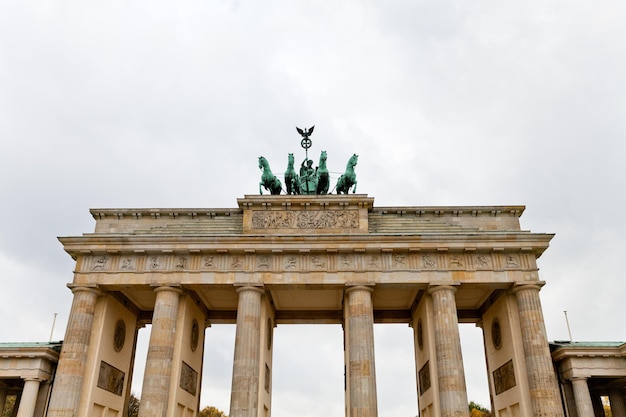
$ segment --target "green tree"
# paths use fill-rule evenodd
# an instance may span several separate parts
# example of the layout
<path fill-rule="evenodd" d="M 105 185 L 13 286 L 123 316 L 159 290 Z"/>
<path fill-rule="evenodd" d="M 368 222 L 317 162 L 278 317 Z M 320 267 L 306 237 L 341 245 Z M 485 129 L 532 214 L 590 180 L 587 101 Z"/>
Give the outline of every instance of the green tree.
<path fill-rule="evenodd" d="M 138 416 L 140 401 L 134 394 L 131 394 L 129 401 L 128 408 L 128 412 L 127 416 L 130 417 L 136 417 Z"/>
<path fill-rule="evenodd" d="M 468 405 L 469 410 L 470 414 L 470 417 L 491 417 L 491 415 L 490 410 L 477 403 L 473 401 L 470 401 Z"/>
<path fill-rule="evenodd" d="M 198 417 L 228 417 L 226 414 L 217 408 L 212 406 L 208 406 L 204 408 L 203 408 L 198 415 Z"/>
<path fill-rule="evenodd" d="M 7 395 L 4 410 L 2 414 L 2 417 L 9 417 L 13 414 L 13 410 L 15 405 L 16 400 L 16 396 L 14 395 Z"/>

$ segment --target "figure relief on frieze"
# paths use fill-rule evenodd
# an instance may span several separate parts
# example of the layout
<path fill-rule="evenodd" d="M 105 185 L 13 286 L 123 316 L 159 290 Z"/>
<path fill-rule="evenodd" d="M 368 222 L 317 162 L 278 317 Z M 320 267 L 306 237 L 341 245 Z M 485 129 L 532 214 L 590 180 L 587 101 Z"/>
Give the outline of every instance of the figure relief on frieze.
<path fill-rule="evenodd" d="M 294 255 L 290 255 L 290 256 L 285 257 L 283 266 L 285 270 L 293 270 L 297 269 L 298 263 L 298 257 Z"/>
<path fill-rule="evenodd" d="M 322 269 L 326 267 L 326 257 L 321 255 L 313 255 L 311 258 L 311 262 L 312 266 L 316 269 Z"/>
<path fill-rule="evenodd" d="M 258 257 L 257 255 L 257 260 L 256 264 L 258 269 L 269 269 L 270 265 L 270 257 L 267 255 L 259 255 Z"/>
<path fill-rule="evenodd" d="M 490 255 L 486 254 L 479 254 L 474 257 L 475 262 L 475 265 L 477 269 L 489 269 L 492 267 L 492 263 Z"/>
<path fill-rule="evenodd" d="M 175 267 L 177 269 L 187 269 L 189 263 L 187 258 L 183 256 L 180 256 L 176 258 L 176 262 Z"/>
<path fill-rule="evenodd" d="M 518 268 L 520 264 L 519 263 L 519 259 L 517 255 L 511 254 L 505 254 L 505 267 L 508 268 Z"/>
<path fill-rule="evenodd" d="M 100 256 L 93 259 L 92 270 L 104 270 L 108 269 L 108 257 L 104 256 Z"/>
<path fill-rule="evenodd" d="M 211 255 L 210 256 L 206 256 L 203 258 L 203 262 L 202 264 L 204 268 L 209 269 L 213 269 L 215 266 L 215 257 Z"/>
<path fill-rule="evenodd" d="M 152 256 L 149 258 L 148 265 L 149 269 L 152 270 L 157 270 L 161 268 L 161 263 L 162 265 L 161 259 L 157 256 Z"/>
<path fill-rule="evenodd" d="M 423 254 L 422 257 L 422 263 L 424 268 L 429 269 L 437 268 L 437 260 L 435 255 L 429 254 Z"/>
<path fill-rule="evenodd" d="M 458 255 L 454 254 L 455 255 L 450 255 L 449 260 L 449 267 L 452 268 L 462 268 L 464 267 L 464 263 L 462 255 Z"/>
<path fill-rule="evenodd" d="M 129 257 L 125 257 L 121 259 L 120 264 L 120 269 L 123 270 L 135 270 L 136 266 L 135 267 L 136 263 L 134 258 Z"/>

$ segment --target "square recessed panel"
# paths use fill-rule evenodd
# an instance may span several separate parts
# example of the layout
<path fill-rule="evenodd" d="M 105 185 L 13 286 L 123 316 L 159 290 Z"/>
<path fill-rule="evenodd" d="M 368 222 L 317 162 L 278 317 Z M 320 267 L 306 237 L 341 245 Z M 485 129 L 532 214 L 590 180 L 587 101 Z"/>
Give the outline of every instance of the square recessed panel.
<path fill-rule="evenodd" d="M 373 298 L 374 309 L 379 310 L 399 310 L 410 309 L 418 293 L 418 289 L 414 288 L 407 288 L 393 289 L 388 288 L 384 289 L 374 289 Z"/>
<path fill-rule="evenodd" d="M 275 305 L 278 310 L 342 310 L 343 289 L 327 289 L 321 290 L 303 289 L 297 290 L 271 290 L 271 294 Z"/>
<path fill-rule="evenodd" d="M 199 287 L 196 291 L 199 296 L 209 310 L 237 310 L 238 302 L 238 295 L 235 288 L 223 289 L 225 288 L 215 289 L 210 289 L 210 287 Z"/>

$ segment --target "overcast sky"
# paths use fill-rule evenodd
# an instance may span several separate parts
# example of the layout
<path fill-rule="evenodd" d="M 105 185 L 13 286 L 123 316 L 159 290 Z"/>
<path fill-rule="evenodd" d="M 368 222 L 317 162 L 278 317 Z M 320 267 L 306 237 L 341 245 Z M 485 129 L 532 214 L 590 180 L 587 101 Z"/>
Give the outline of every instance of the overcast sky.
<path fill-rule="evenodd" d="M 342 171 L 351 153 L 359 153 L 358 191 L 375 198 L 375 205 L 526 205 L 521 228 L 556 235 L 540 260 L 540 277 L 548 283 L 541 292 L 549 340 L 569 339 L 563 311 L 567 310 L 574 340 L 626 340 L 623 309 L 626 281 L 622 271 L 626 249 L 625 182 L 626 132 L 626 1 L 453 1 L 182 1 L 89 1 L 3 0 L 0 4 L 0 299 L 1 341 L 48 341 L 54 313 L 59 313 L 53 339 L 63 339 L 72 297 L 65 284 L 72 281 L 73 262 L 55 238 L 94 231 L 89 207 L 236 207 L 236 198 L 258 193 L 258 155 L 267 157 L 275 173 L 284 173 L 287 152 L 303 157 L 295 127 L 315 126 L 311 156 L 327 149 L 330 171 Z M 341 326 L 284 326 L 276 328 L 273 417 L 343 416 L 343 366 Z M 380 417 L 414 417 L 417 413 L 411 329 L 406 326 L 375 326 Z M 202 405 L 212 404 L 228 413 L 234 325 L 208 328 Z M 468 398 L 489 405 L 480 329 L 462 325 Z"/>

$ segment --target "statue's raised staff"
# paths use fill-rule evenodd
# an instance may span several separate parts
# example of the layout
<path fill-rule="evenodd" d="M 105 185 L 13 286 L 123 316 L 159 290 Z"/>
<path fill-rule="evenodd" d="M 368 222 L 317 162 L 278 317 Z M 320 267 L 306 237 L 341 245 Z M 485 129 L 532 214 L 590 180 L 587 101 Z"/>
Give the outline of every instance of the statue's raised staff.
<path fill-rule="evenodd" d="M 270 168 L 268 161 L 262 156 L 258 157 L 259 163 L 259 168 L 263 170 L 263 171 L 259 185 L 259 192 L 262 196 L 262 186 L 267 190 L 269 190 L 272 195 L 278 195 L 281 193 L 282 187 L 280 180 L 273 174 Z"/>
<path fill-rule="evenodd" d="M 357 184 L 356 175 L 354 168 L 357 164 L 358 158 L 358 154 L 354 154 L 349 160 L 346 167 L 346 171 L 339 178 L 336 187 L 337 194 L 348 194 L 350 191 L 350 187 L 354 186 L 352 192 L 356 194 L 356 188 Z"/>

